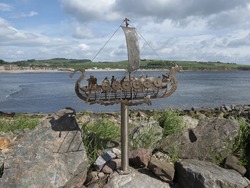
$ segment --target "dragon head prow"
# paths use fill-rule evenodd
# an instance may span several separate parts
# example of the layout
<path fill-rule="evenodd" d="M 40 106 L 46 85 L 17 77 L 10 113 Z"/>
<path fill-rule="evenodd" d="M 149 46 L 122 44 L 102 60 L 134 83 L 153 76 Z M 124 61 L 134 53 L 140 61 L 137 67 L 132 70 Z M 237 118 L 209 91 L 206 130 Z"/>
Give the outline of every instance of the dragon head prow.
<path fill-rule="evenodd" d="M 82 74 L 85 72 L 85 69 L 75 69 L 75 70 L 70 72 L 69 77 L 72 78 L 76 72 L 80 71 Z"/>
<path fill-rule="evenodd" d="M 171 62 L 172 66 L 171 69 L 173 69 L 178 72 L 181 72 L 183 70 L 182 67 L 183 66 L 180 66 L 174 62 L 175 63 Z"/>

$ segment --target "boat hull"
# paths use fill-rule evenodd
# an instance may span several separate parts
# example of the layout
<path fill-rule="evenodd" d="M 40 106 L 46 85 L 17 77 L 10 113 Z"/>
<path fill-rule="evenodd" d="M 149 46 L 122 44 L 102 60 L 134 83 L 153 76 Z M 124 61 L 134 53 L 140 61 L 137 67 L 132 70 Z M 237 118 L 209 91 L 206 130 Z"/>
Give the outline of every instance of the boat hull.
<path fill-rule="evenodd" d="M 175 78 L 175 73 L 174 75 L 171 67 L 169 75 L 161 77 L 140 78 L 136 78 L 125 80 L 126 79 L 118 80 L 108 80 L 106 77 L 99 86 L 98 82 L 92 74 L 88 80 L 87 78 L 88 85 L 84 86 L 81 86 L 81 82 L 85 79 L 86 75 L 86 70 L 81 70 L 82 74 L 75 84 L 75 91 L 78 97 L 83 100 L 91 104 L 111 105 L 121 103 L 131 106 L 132 105 L 146 104 L 151 105 L 151 99 L 164 98 L 170 96 L 177 88 L 177 82 Z"/>

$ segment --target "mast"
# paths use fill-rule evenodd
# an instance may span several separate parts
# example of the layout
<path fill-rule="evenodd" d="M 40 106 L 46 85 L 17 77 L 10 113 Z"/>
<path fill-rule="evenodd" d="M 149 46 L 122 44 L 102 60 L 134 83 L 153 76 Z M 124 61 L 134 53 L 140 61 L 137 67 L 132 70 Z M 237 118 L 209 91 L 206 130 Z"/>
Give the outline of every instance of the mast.
<path fill-rule="evenodd" d="M 124 19 L 125 25 L 125 27 L 128 27 L 129 25 L 128 21 L 131 21 L 127 18 Z"/>
<path fill-rule="evenodd" d="M 129 19 L 125 18 L 124 21 L 124 26 L 121 26 L 123 30 L 125 35 L 127 48 L 128 58 L 128 72 L 131 72 L 135 70 L 138 70 L 140 66 L 140 52 L 138 38 L 137 33 L 134 27 L 129 27 L 129 22 L 128 24 Z"/>
<path fill-rule="evenodd" d="M 125 35 L 127 44 L 128 56 L 128 66 L 129 78 L 129 82 L 131 82 L 131 73 L 133 68 L 131 67 L 133 67 L 133 63 L 130 59 L 129 44 L 130 46 L 129 42 L 128 38 L 129 38 L 128 34 L 124 31 L 127 29 L 129 29 L 129 22 L 128 24 L 129 20 L 130 19 L 126 18 L 124 20 L 125 24 L 125 28 L 123 28 Z M 133 92 L 131 87 L 130 94 L 132 100 Z M 131 42 L 131 39 L 130 40 Z"/>

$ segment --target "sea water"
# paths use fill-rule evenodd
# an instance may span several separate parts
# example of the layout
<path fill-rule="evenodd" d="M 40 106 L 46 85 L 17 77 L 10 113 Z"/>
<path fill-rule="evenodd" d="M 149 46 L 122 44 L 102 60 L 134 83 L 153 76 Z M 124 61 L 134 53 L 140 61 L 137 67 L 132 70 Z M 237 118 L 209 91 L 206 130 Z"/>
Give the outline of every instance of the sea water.
<path fill-rule="evenodd" d="M 77 97 L 74 91 L 75 82 L 80 75 L 78 72 L 73 78 L 69 78 L 69 72 L 55 72 L 53 73 L 18 73 L 12 74 L 0 73 L 0 111 L 21 113 L 28 112 L 42 112 L 46 113 L 55 112 L 63 108 L 68 107 L 74 108 L 78 112 L 82 111 L 107 112 L 120 111 L 120 105 L 104 106 L 96 104 L 90 105 Z M 185 71 L 177 74 L 178 86 L 176 91 L 169 97 L 161 99 L 153 99 L 151 107 L 144 104 L 129 108 L 144 109 L 151 109 L 162 110 L 168 108 L 190 109 L 192 107 L 217 107 L 221 105 L 242 104 L 250 104 L 250 71 Z M 110 79 L 113 75 L 120 79 L 127 74 L 123 71 L 96 71 L 94 72 L 88 72 L 87 79 L 91 73 L 96 77 L 99 84 L 107 75 Z M 137 76 L 143 75 L 154 76 L 167 73 L 163 71 L 148 71 L 142 72 L 138 71 Z M 86 84 L 85 80 L 82 84 Z"/>

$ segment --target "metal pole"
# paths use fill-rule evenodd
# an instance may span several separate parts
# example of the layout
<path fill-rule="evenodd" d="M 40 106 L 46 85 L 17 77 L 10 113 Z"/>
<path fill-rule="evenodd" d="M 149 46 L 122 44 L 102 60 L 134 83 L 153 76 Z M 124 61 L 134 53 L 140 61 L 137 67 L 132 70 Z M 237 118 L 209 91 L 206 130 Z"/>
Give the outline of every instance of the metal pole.
<path fill-rule="evenodd" d="M 128 106 L 124 104 L 121 104 L 121 160 L 122 170 L 125 172 L 129 171 L 128 170 L 128 166 L 129 162 L 128 159 L 128 118 Z"/>

